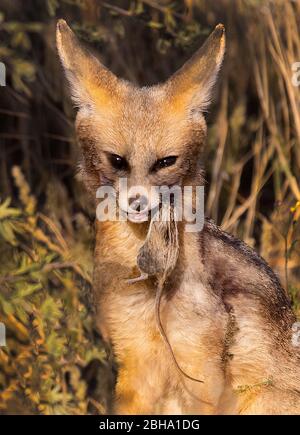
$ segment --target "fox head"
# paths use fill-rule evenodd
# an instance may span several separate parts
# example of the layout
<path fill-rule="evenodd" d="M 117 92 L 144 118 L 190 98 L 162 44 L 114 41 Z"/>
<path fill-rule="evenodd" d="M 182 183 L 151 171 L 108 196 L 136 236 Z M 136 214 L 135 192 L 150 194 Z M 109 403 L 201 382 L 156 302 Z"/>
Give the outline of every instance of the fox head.
<path fill-rule="evenodd" d="M 204 44 L 189 61 L 163 84 L 139 88 L 117 77 L 100 63 L 98 59 L 81 46 L 76 37 L 64 20 L 59 20 L 57 27 L 57 44 L 59 55 L 69 83 L 73 101 L 78 108 L 76 119 L 76 133 L 82 152 L 82 174 L 86 185 L 95 198 L 98 186 L 109 185 L 118 190 L 118 180 L 126 177 L 128 190 L 134 186 L 142 186 L 146 194 L 127 199 L 130 204 L 119 204 L 125 209 L 131 205 L 138 222 L 138 216 L 144 214 L 149 210 L 151 186 L 192 186 L 199 181 L 200 174 L 199 157 L 206 135 L 206 123 L 203 115 L 209 104 L 213 88 L 223 59 L 225 47 L 225 33 L 223 25 L 218 25 Z"/>

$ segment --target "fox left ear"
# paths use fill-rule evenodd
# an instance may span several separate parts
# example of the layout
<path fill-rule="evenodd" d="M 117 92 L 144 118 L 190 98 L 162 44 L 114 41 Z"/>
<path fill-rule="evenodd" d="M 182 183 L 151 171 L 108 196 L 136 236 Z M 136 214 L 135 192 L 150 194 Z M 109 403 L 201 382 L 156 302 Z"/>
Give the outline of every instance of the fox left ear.
<path fill-rule="evenodd" d="M 98 109 L 107 110 L 115 108 L 122 92 L 126 86 L 125 83 L 120 80 L 111 72 L 93 55 L 84 47 L 80 43 L 75 35 L 64 20 L 60 19 L 57 24 L 57 28 L 56 39 L 58 52 L 67 78 L 70 85 L 71 95 L 76 106 L 80 108 L 89 108 L 95 105 Z"/>
<path fill-rule="evenodd" d="M 175 110 L 189 110 L 191 114 L 205 111 L 209 105 L 213 87 L 216 81 L 218 73 L 222 64 L 225 50 L 225 29 L 223 25 L 219 24 L 200 49 L 166 82 L 166 84 L 172 105 Z"/>

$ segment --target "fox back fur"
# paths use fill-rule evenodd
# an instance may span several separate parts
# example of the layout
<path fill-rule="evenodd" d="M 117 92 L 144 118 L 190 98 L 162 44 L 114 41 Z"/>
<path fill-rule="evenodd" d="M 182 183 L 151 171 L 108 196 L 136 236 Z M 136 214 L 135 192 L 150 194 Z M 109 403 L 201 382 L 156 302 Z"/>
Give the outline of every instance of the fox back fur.
<path fill-rule="evenodd" d="M 137 258 L 145 243 L 148 227 L 148 222 L 114 221 L 96 222 L 96 235 L 94 289 L 97 312 L 96 320 L 103 337 L 111 344 L 114 356 L 119 368 L 113 412 L 119 414 L 300 414 L 300 366 L 299 349 L 292 345 L 292 327 L 295 321 L 289 300 L 273 272 L 261 257 L 239 240 L 223 232 L 211 220 L 206 220 L 202 231 L 198 233 L 184 231 L 185 222 L 178 222 L 178 254 L 174 266 L 164 282 L 164 289 L 160 303 L 160 318 L 178 365 L 189 377 L 183 375 L 178 369 L 158 328 L 155 313 L 157 278 L 154 272 L 145 279 L 128 283 L 128 279 L 136 277 L 140 272 L 137 266 Z M 80 45 L 74 34 L 64 21 L 60 19 L 57 29 L 57 47 L 71 90 L 72 98 L 77 106 L 76 131 L 82 154 L 82 177 L 87 188 L 95 199 L 97 187 L 105 185 L 116 187 L 120 177 L 126 177 L 129 186 L 142 185 L 147 191 L 152 186 L 168 185 L 193 186 L 204 184 L 200 164 L 200 154 L 205 143 L 206 125 L 203 114 L 209 103 L 211 92 L 223 60 L 225 45 L 225 33 L 223 25 L 218 25 L 206 42 L 190 60 L 165 83 L 151 87 L 140 88 L 119 79 L 103 66 L 100 61 Z M 195 382 L 190 377 L 203 381 Z"/>

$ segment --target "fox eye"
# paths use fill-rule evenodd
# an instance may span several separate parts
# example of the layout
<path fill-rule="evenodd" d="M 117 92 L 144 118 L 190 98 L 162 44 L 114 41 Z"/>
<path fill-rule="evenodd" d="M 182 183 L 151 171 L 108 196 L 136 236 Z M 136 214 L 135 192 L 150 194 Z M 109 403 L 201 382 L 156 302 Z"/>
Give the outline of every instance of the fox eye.
<path fill-rule="evenodd" d="M 156 171 L 170 166 L 174 165 L 177 159 L 177 156 L 169 156 L 165 157 L 156 161 L 152 168 L 153 171 Z"/>
<path fill-rule="evenodd" d="M 109 154 L 109 160 L 114 169 L 119 170 L 124 170 L 128 169 L 128 164 L 126 159 L 118 155 L 114 154 Z"/>

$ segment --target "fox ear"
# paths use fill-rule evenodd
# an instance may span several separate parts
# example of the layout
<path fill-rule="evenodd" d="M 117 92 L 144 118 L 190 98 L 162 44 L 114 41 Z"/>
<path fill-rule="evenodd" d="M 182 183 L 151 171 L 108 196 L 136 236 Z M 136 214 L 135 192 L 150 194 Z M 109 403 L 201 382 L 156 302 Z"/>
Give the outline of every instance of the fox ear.
<path fill-rule="evenodd" d="M 166 83 L 169 88 L 169 93 L 173 106 L 179 110 L 184 110 L 188 109 L 191 114 L 205 111 L 208 107 L 210 102 L 213 87 L 216 81 L 219 70 L 222 64 L 225 50 L 225 29 L 223 25 L 219 24 L 208 38 L 204 44 Z"/>
<path fill-rule="evenodd" d="M 103 66 L 99 60 L 85 49 L 79 42 L 77 38 L 65 21 L 61 19 L 57 24 L 56 42 L 59 55 L 68 81 L 70 85 L 72 98 L 76 106 L 80 108 L 89 108 L 92 106 L 112 106 L 120 90 L 121 84 L 119 79 L 104 66 Z"/>

